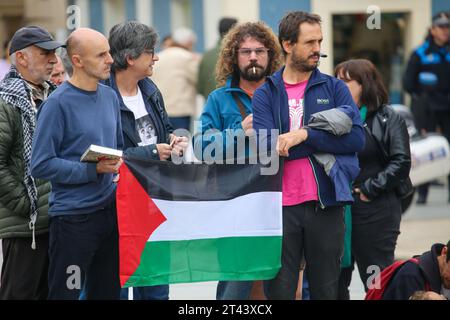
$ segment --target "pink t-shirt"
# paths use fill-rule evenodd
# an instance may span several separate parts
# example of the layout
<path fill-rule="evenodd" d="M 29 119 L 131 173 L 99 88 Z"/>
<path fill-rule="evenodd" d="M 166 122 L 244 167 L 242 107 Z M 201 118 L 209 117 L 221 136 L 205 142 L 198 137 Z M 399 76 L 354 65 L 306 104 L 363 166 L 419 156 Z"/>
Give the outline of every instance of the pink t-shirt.
<path fill-rule="evenodd" d="M 318 200 L 318 194 L 317 185 L 311 164 L 308 158 L 301 158 L 303 159 L 287 160 L 285 162 L 282 185 L 283 183 L 282 198 L 283 206 L 290 206 L 295 205 L 309 201 Z M 287 92 L 288 97 L 290 121 L 290 131 L 298 129 L 302 127 L 304 104 L 304 95 L 308 80 L 295 84 L 291 84 L 285 83 L 285 87 Z"/>

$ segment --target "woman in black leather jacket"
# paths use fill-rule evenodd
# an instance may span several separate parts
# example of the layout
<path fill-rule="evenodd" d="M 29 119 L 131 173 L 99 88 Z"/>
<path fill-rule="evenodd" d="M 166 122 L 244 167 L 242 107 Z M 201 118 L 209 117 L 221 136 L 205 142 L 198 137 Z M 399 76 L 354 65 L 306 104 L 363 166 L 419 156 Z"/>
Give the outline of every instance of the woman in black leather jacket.
<path fill-rule="evenodd" d="M 362 59 L 344 61 L 336 67 L 335 75 L 347 84 L 354 100 L 358 107 L 365 125 L 366 144 L 363 150 L 358 155 L 361 170 L 353 185 L 354 203 L 351 208 L 352 214 L 352 236 L 351 240 L 352 260 L 357 263 L 360 276 L 366 290 L 375 276 L 377 271 L 381 270 L 393 263 L 397 238 L 400 232 L 401 208 L 401 201 L 395 191 L 402 182 L 408 178 L 411 164 L 409 138 L 405 122 L 391 107 L 387 105 L 388 95 L 379 73 L 370 61 Z M 353 268 L 353 262 L 351 267 L 342 269 L 340 280 L 340 299 L 349 299 L 348 285 L 350 285 Z"/>

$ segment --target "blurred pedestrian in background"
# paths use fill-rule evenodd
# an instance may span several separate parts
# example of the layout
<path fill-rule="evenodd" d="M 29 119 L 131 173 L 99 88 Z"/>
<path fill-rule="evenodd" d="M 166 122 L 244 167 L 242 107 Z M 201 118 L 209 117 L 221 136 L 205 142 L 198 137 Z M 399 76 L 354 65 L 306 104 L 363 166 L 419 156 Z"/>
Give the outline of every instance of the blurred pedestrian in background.
<path fill-rule="evenodd" d="M 50 80 L 51 81 L 56 85 L 58 86 L 62 84 L 63 82 L 67 80 L 64 65 L 60 56 L 57 53 L 56 57 L 58 62 L 55 65 L 52 72 Z"/>
<path fill-rule="evenodd" d="M 216 64 L 219 57 L 219 53 L 222 41 L 223 38 L 232 27 L 237 23 L 237 19 L 225 17 L 219 20 L 219 31 L 220 37 L 215 47 L 205 52 L 202 58 L 199 68 L 198 78 L 197 85 L 197 89 L 198 93 L 202 95 L 206 99 L 211 92 L 217 88 L 216 75 Z"/>
<path fill-rule="evenodd" d="M 9 53 L 10 41 L 5 41 L 2 52 L 1 51 L 2 55 L 0 59 L 0 82 L 9 71 L 11 63 L 9 56 Z"/>
<path fill-rule="evenodd" d="M 179 28 L 174 31 L 172 35 L 172 45 L 158 53 L 159 61 L 154 67 L 154 74 L 151 78 L 159 88 L 164 98 L 167 112 L 171 123 L 174 129 L 182 128 L 189 130 L 191 122 L 191 117 L 195 115 L 196 109 L 196 97 L 197 93 L 196 89 L 198 70 L 200 59 L 198 55 L 192 51 L 197 39 L 196 35 L 191 29 L 185 28 Z"/>
<path fill-rule="evenodd" d="M 404 89 L 411 95 L 412 100 L 411 107 L 418 130 L 423 134 L 430 132 L 441 132 L 450 142 L 450 53 L 449 32 L 450 22 L 448 13 L 439 13 L 432 18 L 432 25 L 423 44 L 413 51 L 410 58 L 404 75 L 403 82 Z M 429 182 L 417 187 L 418 195 L 417 204 L 426 204 L 429 187 Z M 450 174 L 448 177 L 448 200 L 450 203 Z"/>

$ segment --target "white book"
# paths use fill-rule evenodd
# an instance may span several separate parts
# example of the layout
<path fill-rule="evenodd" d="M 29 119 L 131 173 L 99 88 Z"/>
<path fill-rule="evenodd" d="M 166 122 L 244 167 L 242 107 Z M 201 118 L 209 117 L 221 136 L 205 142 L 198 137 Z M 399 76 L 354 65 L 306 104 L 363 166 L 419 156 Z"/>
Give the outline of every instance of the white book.
<path fill-rule="evenodd" d="M 80 160 L 82 162 L 98 162 L 101 160 L 116 160 L 122 157 L 124 153 L 120 150 L 104 147 L 96 145 L 90 145 L 90 146 L 84 153 L 81 157 Z"/>

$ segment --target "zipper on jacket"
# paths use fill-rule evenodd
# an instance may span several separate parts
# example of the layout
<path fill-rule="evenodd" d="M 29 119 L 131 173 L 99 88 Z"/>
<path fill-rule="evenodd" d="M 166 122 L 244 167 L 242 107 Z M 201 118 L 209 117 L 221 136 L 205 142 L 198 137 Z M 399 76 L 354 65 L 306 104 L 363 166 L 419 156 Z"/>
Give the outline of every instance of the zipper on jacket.
<path fill-rule="evenodd" d="M 325 209 L 325 206 L 322 201 L 320 193 L 320 187 L 316 172 L 315 171 L 313 163 L 310 157 L 308 155 L 308 159 L 310 163 L 316 183 L 317 187 L 318 199 L 319 204 L 322 210 Z M 302 127 L 306 126 L 305 125 L 305 117 L 306 111 L 305 113 L 306 105 L 306 94 L 309 88 L 310 88 L 313 86 L 323 83 L 327 82 L 326 81 L 323 81 L 315 83 L 313 85 L 309 86 L 305 89 L 304 98 L 304 106 L 302 122 Z"/>
<path fill-rule="evenodd" d="M 321 208 L 321 209 L 325 209 L 325 206 L 322 201 L 320 194 L 320 188 L 316 173 L 314 167 L 314 166 L 309 156 L 308 159 L 311 165 L 315 179 L 318 191 L 318 197 L 319 201 L 318 201 Z"/>

